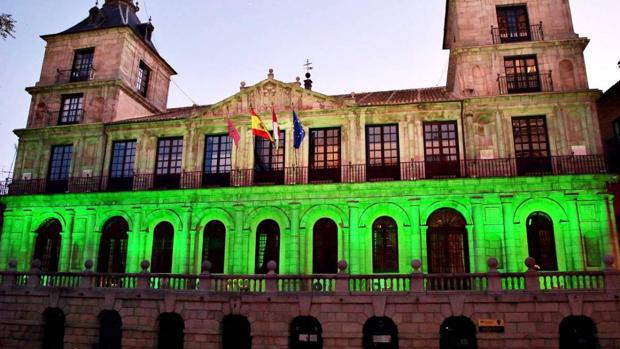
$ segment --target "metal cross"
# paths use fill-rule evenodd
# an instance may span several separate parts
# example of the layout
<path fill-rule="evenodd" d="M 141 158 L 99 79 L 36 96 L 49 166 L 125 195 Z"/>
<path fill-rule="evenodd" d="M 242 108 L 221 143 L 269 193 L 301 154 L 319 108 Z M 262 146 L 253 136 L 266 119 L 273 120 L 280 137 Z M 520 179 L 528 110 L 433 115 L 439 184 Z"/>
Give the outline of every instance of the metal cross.
<path fill-rule="evenodd" d="M 305 62 L 304 66 L 308 72 L 313 69 L 312 64 L 313 63 L 308 60 L 310 59 L 307 59 L 306 64 Z"/>

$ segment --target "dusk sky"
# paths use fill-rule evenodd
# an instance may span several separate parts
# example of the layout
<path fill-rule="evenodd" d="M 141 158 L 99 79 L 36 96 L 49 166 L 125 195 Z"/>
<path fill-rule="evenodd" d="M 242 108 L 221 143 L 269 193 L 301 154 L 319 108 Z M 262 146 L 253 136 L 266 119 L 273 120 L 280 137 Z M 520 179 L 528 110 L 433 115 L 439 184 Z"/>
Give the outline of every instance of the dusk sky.
<path fill-rule="evenodd" d="M 139 16 L 144 22 L 151 16 L 155 27 L 154 42 L 159 52 L 177 71 L 170 88 L 169 107 L 215 103 L 237 92 L 241 80 L 251 85 L 265 78 L 270 67 L 274 69 L 276 79 L 289 82 L 304 74 L 303 65 L 308 57 L 313 62 L 312 78 L 316 92 L 334 94 L 445 85 L 448 52 L 442 49 L 445 0 L 322 0 L 318 1 L 266 0 L 185 0 L 181 1 L 141 0 Z M 45 45 L 39 35 L 56 33 L 71 27 L 86 17 L 95 0 L 0 0 L 0 13 L 10 13 L 17 21 L 15 39 L 0 40 L 0 171 L 10 170 L 17 139 L 11 130 L 25 127 L 30 99 L 24 88 L 35 84 L 39 76 Z M 579 35 L 592 39 L 585 52 L 590 87 L 605 90 L 620 79 L 620 70 L 616 64 L 620 59 L 620 0 L 570 0 L 575 30 Z"/>

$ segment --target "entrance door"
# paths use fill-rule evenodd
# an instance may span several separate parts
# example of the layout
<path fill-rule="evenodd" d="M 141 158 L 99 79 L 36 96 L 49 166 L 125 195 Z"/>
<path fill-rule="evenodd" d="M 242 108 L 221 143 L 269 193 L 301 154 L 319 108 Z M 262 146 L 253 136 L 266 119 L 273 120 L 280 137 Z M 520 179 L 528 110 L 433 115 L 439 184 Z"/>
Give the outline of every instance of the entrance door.
<path fill-rule="evenodd" d="M 476 349 L 477 347 L 476 328 L 473 322 L 469 318 L 462 316 L 452 317 L 448 318 L 441 324 L 440 331 L 440 349 Z"/>

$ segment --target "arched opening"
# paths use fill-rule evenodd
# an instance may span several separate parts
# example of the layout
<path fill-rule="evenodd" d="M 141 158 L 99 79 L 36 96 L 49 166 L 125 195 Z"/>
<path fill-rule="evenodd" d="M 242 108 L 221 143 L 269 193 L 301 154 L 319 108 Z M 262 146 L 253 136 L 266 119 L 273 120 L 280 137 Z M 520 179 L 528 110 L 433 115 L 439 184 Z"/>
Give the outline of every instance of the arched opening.
<path fill-rule="evenodd" d="M 171 223 L 167 222 L 161 222 L 154 228 L 154 234 L 152 252 L 152 264 L 151 271 L 154 273 L 170 273 L 172 269 L 172 255 L 173 249 L 174 229 Z"/>
<path fill-rule="evenodd" d="M 98 349 L 122 349 L 122 321 L 118 312 L 114 310 L 103 310 L 99 316 L 99 336 Z"/>
<path fill-rule="evenodd" d="M 251 329 L 250 324 L 246 317 L 242 315 L 235 315 L 231 314 L 224 317 L 222 321 L 222 349 L 251 349 L 252 345 Z"/>
<path fill-rule="evenodd" d="M 42 349 L 60 349 L 64 348 L 64 338 L 65 316 L 62 310 L 58 308 L 47 308 L 43 313 L 43 334 Z"/>
<path fill-rule="evenodd" d="M 338 238 L 338 228 L 335 222 L 328 218 L 321 218 L 314 224 L 313 231 L 313 273 L 318 274 L 328 274 L 337 272 Z"/>
<path fill-rule="evenodd" d="M 550 217 L 546 214 L 542 212 L 534 212 L 527 218 L 526 225 L 528 245 L 528 250 L 529 256 L 533 257 L 541 270 L 558 270 L 557 262 L 555 242 L 553 223 Z"/>
<path fill-rule="evenodd" d="M 161 313 L 159 317 L 158 349 L 182 349 L 184 345 L 184 322 L 181 316 L 176 313 Z"/>
<path fill-rule="evenodd" d="M 276 272 L 278 272 L 279 266 L 280 231 L 278 224 L 273 220 L 265 220 L 260 223 L 257 228 L 256 237 L 255 269 L 255 274 L 264 274 L 268 273 L 267 262 L 274 260 L 277 264 Z"/>
<path fill-rule="evenodd" d="M 375 220 L 372 226 L 373 262 L 373 273 L 397 273 L 399 269 L 398 266 L 398 248 L 397 225 L 394 219 L 384 216 Z"/>
<path fill-rule="evenodd" d="M 62 226 L 60 222 L 56 219 L 50 219 L 42 224 L 37 231 L 33 259 L 37 259 L 41 261 L 41 270 L 44 272 L 57 272 L 58 270 L 60 251 L 60 246 Z"/>
<path fill-rule="evenodd" d="M 322 349 L 323 347 L 322 328 L 320 323 L 316 318 L 309 316 L 299 316 L 294 318 L 290 326 L 290 335 L 289 339 L 290 349 Z"/>
<path fill-rule="evenodd" d="M 203 234 L 203 239 L 202 262 L 207 261 L 208 260 L 211 264 L 210 273 L 224 273 L 225 243 L 226 229 L 223 223 L 216 220 L 211 221 L 205 226 Z"/>
<path fill-rule="evenodd" d="M 129 225 L 125 219 L 121 217 L 115 217 L 110 219 L 104 224 L 101 235 L 100 244 L 97 267 L 97 272 L 114 273 L 124 273 L 126 269 L 128 238 Z"/>
<path fill-rule="evenodd" d="M 466 223 L 465 220 L 459 212 L 450 208 L 443 208 L 437 210 L 430 215 L 427 221 L 427 249 L 428 273 L 465 273 L 469 272 L 469 256 Z"/>
<path fill-rule="evenodd" d="M 367 320 L 363 327 L 363 349 L 398 349 L 399 347 L 397 326 L 395 324 L 389 317 L 379 317 L 373 316 Z"/>
<path fill-rule="evenodd" d="M 442 323 L 440 329 L 440 349 L 477 349 L 476 326 L 469 318 L 462 316 L 455 316 L 445 319 Z"/>
<path fill-rule="evenodd" d="M 559 69 L 561 85 L 565 91 L 570 91 L 576 89 L 576 85 L 573 65 L 570 60 L 563 60 L 559 62 Z"/>
<path fill-rule="evenodd" d="M 595 324 L 591 318 L 584 316 L 568 316 L 562 320 L 559 326 L 560 338 L 560 349 L 599 349 L 600 346 L 597 334 L 597 329 Z"/>

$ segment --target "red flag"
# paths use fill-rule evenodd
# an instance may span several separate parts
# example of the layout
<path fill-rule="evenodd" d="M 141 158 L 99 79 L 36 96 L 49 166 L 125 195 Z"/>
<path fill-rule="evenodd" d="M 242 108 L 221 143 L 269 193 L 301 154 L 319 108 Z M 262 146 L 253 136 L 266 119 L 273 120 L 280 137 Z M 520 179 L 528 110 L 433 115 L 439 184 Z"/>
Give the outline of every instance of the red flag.
<path fill-rule="evenodd" d="M 232 138 L 234 143 L 237 148 L 240 139 L 240 136 L 238 132 L 231 119 L 229 119 L 227 120 L 228 128 L 228 134 L 230 138 Z"/>
<path fill-rule="evenodd" d="M 280 130 L 276 114 L 274 109 L 272 106 L 272 129 L 273 137 L 275 141 L 275 149 L 277 150 L 279 146 L 279 136 Z"/>

